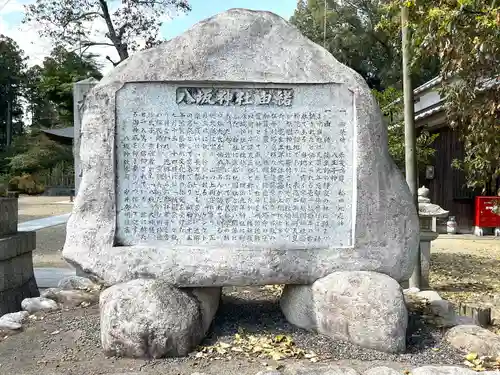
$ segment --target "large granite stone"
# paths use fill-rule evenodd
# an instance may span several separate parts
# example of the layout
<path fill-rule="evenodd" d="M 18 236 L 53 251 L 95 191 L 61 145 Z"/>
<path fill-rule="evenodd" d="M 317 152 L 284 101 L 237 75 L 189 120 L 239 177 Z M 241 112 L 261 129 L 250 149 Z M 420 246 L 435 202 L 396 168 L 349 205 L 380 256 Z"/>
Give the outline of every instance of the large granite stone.
<path fill-rule="evenodd" d="M 398 283 L 387 275 L 364 271 L 352 272 L 346 271 L 333 273 L 317 281 L 311 285 L 286 285 L 281 298 L 282 311 L 289 322 L 304 329 L 316 331 L 332 338 L 351 342 L 364 347 L 392 353 L 404 352 L 405 347 L 408 316 L 402 291 Z"/>
<path fill-rule="evenodd" d="M 209 327 L 219 304 L 220 294 L 220 288 L 207 288 L 196 291 L 188 289 L 182 290 L 175 288 L 161 280 L 145 279 L 138 279 L 129 282 L 115 285 L 105 290 L 100 297 L 101 331 L 101 341 L 105 353 L 118 356 L 154 358 L 184 356 L 200 343 Z"/>
<path fill-rule="evenodd" d="M 453 366 L 425 366 L 414 369 L 411 373 L 414 375 L 472 375 L 477 374 L 476 372 L 466 368 Z M 486 374 L 486 372 L 483 373 Z"/>
<path fill-rule="evenodd" d="M 351 368 L 336 366 L 321 365 L 317 364 L 312 365 L 304 364 L 300 364 L 298 365 L 286 366 L 283 372 L 286 375 L 360 375 L 357 371 Z"/>
<path fill-rule="evenodd" d="M 80 153 L 83 175 L 69 223 L 63 256 L 78 268 L 110 285 L 142 277 L 159 277 L 176 286 L 207 286 L 289 283 L 307 284 L 338 270 L 363 270 L 384 273 L 399 281 L 408 279 L 412 271 L 419 239 L 419 221 L 407 185 L 388 154 L 386 128 L 376 101 L 360 75 L 340 63 L 325 50 L 300 34 L 298 30 L 273 13 L 233 9 L 201 22 L 180 36 L 157 47 L 136 53 L 117 67 L 90 92 L 85 100 L 82 124 Z M 327 202 L 326 209 L 315 210 L 312 204 L 305 211 L 294 208 L 294 194 L 284 195 L 288 183 L 301 183 L 315 176 L 318 167 L 300 168 L 309 171 L 292 179 L 283 164 L 283 173 L 276 169 L 269 180 L 284 183 L 270 188 L 248 187 L 260 183 L 266 171 L 250 166 L 257 161 L 277 160 L 280 152 L 288 146 L 298 147 L 301 152 L 311 152 L 311 146 L 327 149 L 330 141 L 332 153 L 345 148 L 340 165 L 333 157 L 311 156 L 296 160 L 335 163 L 345 176 L 344 183 L 321 188 Z M 304 140 L 287 141 L 287 130 L 297 129 L 282 119 L 268 121 L 268 125 L 251 125 L 248 116 L 241 127 L 235 122 L 222 121 L 212 128 L 226 132 L 212 140 L 201 135 L 180 140 L 181 130 L 169 132 L 166 124 L 177 116 L 211 115 L 285 114 L 299 111 Z M 263 144 L 265 128 L 275 129 L 267 156 L 250 156 L 248 149 L 240 152 L 240 170 L 219 176 L 216 171 L 224 157 L 214 157 L 217 146 L 238 144 L 234 139 L 243 134 L 241 128 L 261 133 L 259 140 L 250 144 Z M 173 152 L 181 149 L 200 156 L 201 165 L 193 159 L 169 157 L 168 162 L 190 160 L 184 178 L 189 181 L 205 178 L 204 172 L 215 175 L 215 186 L 201 192 L 183 193 L 162 175 L 175 173 L 182 181 L 178 165 L 168 165 L 154 150 L 162 146 Z M 269 107 L 264 106 L 241 110 L 233 102 L 244 103 L 256 88 L 283 95 Z M 216 101 L 200 97 L 203 89 L 228 87 L 237 91 L 230 106 L 208 106 Z M 229 199 L 229 205 L 204 211 L 211 191 L 218 194 L 226 182 L 230 190 L 240 189 L 244 195 Z M 250 235 L 242 239 L 224 235 L 225 226 L 216 224 L 234 218 L 235 213 L 253 222 L 239 220 L 236 231 Z M 141 181 L 127 176 L 127 163 L 137 162 L 145 172 Z M 149 142 L 151 135 L 159 129 L 160 137 L 177 136 L 170 149 L 165 141 Z M 258 201 L 247 193 L 265 194 L 260 201 L 276 197 L 276 202 L 262 205 L 245 203 Z M 274 240 L 263 240 L 256 229 L 278 230 Z M 309 216 L 294 224 L 278 217 L 297 213 Z M 297 199 L 314 200 L 316 186 L 297 195 Z M 278 216 L 263 216 L 268 222 L 265 226 L 258 218 L 257 206 Z M 196 228 L 206 222 L 207 239 L 196 239 Z M 295 239 L 290 229 L 305 230 L 305 240 Z M 138 219 L 127 217 L 127 211 L 138 207 Z M 308 139 L 315 134 L 328 144 L 317 144 Z M 314 216 L 314 212 L 326 215 L 327 226 L 321 227 L 322 219 Z M 306 237 L 325 229 L 326 237 Z M 346 198 L 339 199 L 339 186 L 346 189 Z M 161 170 L 145 168 L 150 163 L 163 166 Z M 159 209 L 152 208 L 158 199 L 163 199 Z M 294 91 L 293 104 L 285 98 Z M 318 126 L 317 116 L 328 120 Z M 143 191 L 125 191 L 140 186 Z M 325 174 L 333 178 L 333 168 Z M 141 144 L 134 153 L 134 142 Z M 138 134 L 133 129 L 142 123 Z M 328 121 L 333 129 L 325 129 Z"/>
<path fill-rule="evenodd" d="M 399 375 L 402 374 L 398 371 L 394 369 L 387 367 L 374 367 L 376 368 L 372 368 L 366 371 L 363 375 Z"/>
<path fill-rule="evenodd" d="M 447 331 L 445 338 L 453 347 L 465 353 L 469 353 L 474 352 L 481 356 L 490 356 L 496 359 L 500 354 L 500 336 L 488 330 L 488 329 L 473 325 L 459 325 Z"/>

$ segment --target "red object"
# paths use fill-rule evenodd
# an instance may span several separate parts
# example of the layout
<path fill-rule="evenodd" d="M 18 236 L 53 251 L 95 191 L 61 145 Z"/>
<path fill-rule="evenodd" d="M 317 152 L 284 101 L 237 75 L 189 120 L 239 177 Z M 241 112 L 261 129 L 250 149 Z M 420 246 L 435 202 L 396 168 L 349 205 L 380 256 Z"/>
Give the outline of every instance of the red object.
<path fill-rule="evenodd" d="M 496 227 L 500 227 L 500 215 L 494 213 L 492 210 L 495 204 L 500 206 L 500 196 L 476 196 L 475 201 L 475 209 L 474 226 L 479 227 L 487 228 Z"/>

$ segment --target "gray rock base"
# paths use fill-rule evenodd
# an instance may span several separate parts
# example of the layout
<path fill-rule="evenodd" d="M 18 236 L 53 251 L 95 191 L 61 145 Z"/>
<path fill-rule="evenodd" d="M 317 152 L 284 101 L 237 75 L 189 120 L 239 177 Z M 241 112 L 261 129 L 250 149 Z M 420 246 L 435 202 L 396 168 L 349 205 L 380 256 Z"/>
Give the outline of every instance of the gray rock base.
<path fill-rule="evenodd" d="M 21 311 L 19 312 L 6 314 L 0 317 L 0 330 L 16 330 L 22 328 L 22 325 L 24 322 L 28 317 L 29 313 L 25 311 Z"/>
<path fill-rule="evenodd" d="M 18 311 L 21 309 L 21 301 L 26 298 L 39 296 L 38 288 L 34 276 L 32 257 L 32 251 L 36 246 L 36 241 L 35 232 L 18 232 L 20 233 L 11 234 L 4 236 L 0 236 L 0 315 Z"/>
<path fill-rule="evenodd" d="M 59 309 L 58 303 L 53 300 L 48 298 L 42 297 L 35 297 L 33 298 L 27 298 L 22 301 L 21 306 L 23 310 L 31 314 L 41 311 L 53 311 Z"/>
<path fill-rule="evenodd" d="M 79 276 L 70 276 L 64 278 L 60 280 L 58 284 L 58 288 L 62 290 L 80 290 L 85 291 L 96 290 L 100 289 L 100 286 L 94 283 L 94 282 L 87 278 Z"/>
<path fill-rule="evenodd" d="M 34 276 L 23 284 L 14 288 L 4 290 L 0 291 L 0 315 L 1 315 L 21 310 L 21 304 L 24 299 L 27 298 L 39 296 L 39 292 L 37 284 Z"/>
<path fill-rule="evenodd" d="M 365 372 L 364 375 L 401 375 L 401 373 L 391 368 L 387 367 L 377 367 L 370 369 Z"/>
<path fill-rule="evenodd" d="M 408 315 L 402 291 L 397 281 L 385 275 L 373 272 L 352 272 L 347 271 L 333 273 L 324 278 L 318 280 L 311 285 L 286 285 L 281 300 L 281 307 L 285 316 L 290 323 L 305 329 L 315 331 L 333 338 L 351 342 L 361 346 L 386 352 L 397 353 L 405 351 L 406 333 Z"/>
<path fill-rule="evenodd" d="M 500 355 L 500 336 L 484 328 L 473 325 L 459 325 L 449 330 L 445 337 L 450 344 L 457 349 L 465 353 L 469 353 L 474 352 L 481 356 L 488 356 L 496 358 Z"/>
<path fill-rule="evenodd" d="M 129 282 L 115 285 L 102 292 L 100 296 L 101 342 L 106 355 L 123 357 L 142 358 L 155 358 L 185 356 L 203 339 L 217 310 L 220 298 L 220 288 L 178 289 L 161 280 L 147 279 L 138 279 Z"/>
<path fill-rule="evenodd" d="M 330 366 L 318 365 L 313 366 L 309 365 L 297 365 L 286 367 L 284 371 L 283 370 L 284 375 L 359 375 L 357 371 L 353 369 L 345 367 Z"/>
<path fill-rule="evenodd" d="M 41 296 L 53 300 L 62 305 L 70 307 L 82 306 L 86 306 L 94 304 L 98 302 L 99 298 L 99 290 L 92 291 L 78 290 L 63 290 L 59 288 L 49 288 L 42 293 Z"/>
<path fill-rule="evenodd" d="M 474 375 L 478 373 L 466 368 L 462 368 L 453 366 L 425 366 L 413 370 L 411 375 Z M 482 372 L 481 374 L 487 375 L 498 373 L 496 372 L 490 372 Z"/>

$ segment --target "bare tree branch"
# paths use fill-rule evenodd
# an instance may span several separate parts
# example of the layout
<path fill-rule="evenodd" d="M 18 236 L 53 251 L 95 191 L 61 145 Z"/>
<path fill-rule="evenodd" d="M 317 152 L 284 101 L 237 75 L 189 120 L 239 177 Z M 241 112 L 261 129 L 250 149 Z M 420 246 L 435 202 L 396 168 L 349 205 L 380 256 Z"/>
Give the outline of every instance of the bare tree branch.
<path fill-rule="evenodd" d="M 120 62 L 115 62 L 108 56 L 106 56 L 106 60 L 110 61 L 115 68 L 119 63 Z"/>
<path fill-rule="evenodd" d="M 82 46 L 88 47 L 97 46 L 108 46 L 115 47 L 115 45 L 111 43 L 101 42 L 94 42 L 88 41 L 86 42 L 81 42 Z"/>
<path fill-rule="evenodd" d="M 109 11 L 106 0 L 99 0 L 100 5 L 104 15 L 104 17 L 108 30 L 109 39 L 112 41 L 117 51 L 121 61 L 125 60 L 129 56 L 127 48 L 127 45 L 122 42 L 122 36 L 118 36 L 114 27 Z"/>
<path fill-rule="evenodd" d="M 88 17 L 91 16 L 99 16 L 103 18 L 104 18 L 104 15 L 102 13 L 98 12 L 86 12 L 74 18 L 68 19 L 62 26 L 63 28 L 68 26 L 70 23 L 75 22 Z"/>

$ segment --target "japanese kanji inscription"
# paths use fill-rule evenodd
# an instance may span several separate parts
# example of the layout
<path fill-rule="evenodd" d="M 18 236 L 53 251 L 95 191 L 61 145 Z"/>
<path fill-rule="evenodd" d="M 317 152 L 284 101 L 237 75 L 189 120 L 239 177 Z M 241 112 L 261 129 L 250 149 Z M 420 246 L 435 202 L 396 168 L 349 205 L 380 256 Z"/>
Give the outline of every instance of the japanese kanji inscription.
<path fill-rule="evenodd" d="M 340 94 L 339 85 L 234 86 L 177 86 L 173 84 L 137 84 L 126 84 L 117 96 L 117 206 L 117 240 L 120 244 L 131 245 L 158 240 L 183 245 L 226 245 L 308 247 L 321 246 L 352 247 L 354 234 L 355 186 L 352 96 Z"/>

